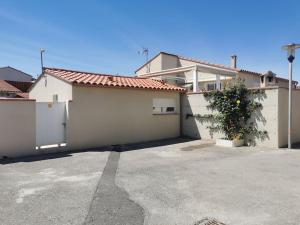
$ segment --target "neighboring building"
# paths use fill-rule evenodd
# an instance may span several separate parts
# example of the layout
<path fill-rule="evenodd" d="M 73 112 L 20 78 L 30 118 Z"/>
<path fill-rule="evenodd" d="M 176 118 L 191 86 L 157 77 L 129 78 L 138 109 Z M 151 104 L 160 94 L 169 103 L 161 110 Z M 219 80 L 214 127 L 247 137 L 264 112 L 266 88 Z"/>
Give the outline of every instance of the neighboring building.
<path fill-rule="evenodd" d="M 34 82 L 25 82 L 13 81 L 7 80 L 5 81 L 15 87 L 21 91 L 25 93 L 28 93 L 29 88 L 33 85 Z"/>
<path fill-rule="evenodd" d="M 3 97 L 6 98 L 14 98 L 18 96 L 18 94 L 22 92 L 23 91 L 21 91 L 15 87 L 4 80 L 0 80 L 0 97 L 3 98 Z"/>
<path fill-rule="evenodd" d="M 260 78 L 261 78 L 260 87 L 268 87 L 275 86 L 288 88 L 289 82 L 289 80 L 284 78 L 278 77 L 277 78 L 276 74 L 271 71 L 265 72 L 267 73 L 262 74 Z M 297 81 L 293 81 L 293 87 L 296 88 L 298 84 L 298 82 Z"/>
<path fill-rule="evenodd" d="M 272 86 L 287 87 L 288 85 L 288 80 L 277 76 L 269 70 L 266 74 L 259 73 L 237 68 L 237 56 L 231 56 L 231 66 L 227 66 L 216 64 L 168 53 L 164 52 L 161 52 L 155 56 L 135 71 L 136 75 L 140 77 L 147 77 L 166 81 L 169 83 L 175 84 L 197 92 L 201 90 L 208 90 L 219 89 L 226 84 L 225 83 L 237 78 L 243 79 L 247 87 L 251 88 Z M 298 82 L 294 81 L 295 88 Z"/>
<path fill-rule="evenodd" d="M 90 148 L 108 145 L 131 143 L 170 138 L 172 138 L 180 136 L 180 95 L 185 89 L 159 81 L 147 78 L 127 77 L 77 71 L 71 70 L 51 68 L 45 68 L 43 73 L 31 88 L 29 94 L 30 98 L 36 100 L 37 104 L 42 104 L 46 103 L 50 109 L 59 104 L 66 103 L 67 108 L 66 117 L 67 117 L 66 140 L 70 149 Z M 56 121 L 49 121 L 53 124 Z"/>
<path fill-rule="evenodd" d="M 29 96 L 27 92 L 32 83 L 26 82 L 13 82 L 13 84 L 12 85 L 10 81 L 0 80 L 0 98 L 28 98 Z"/>
<path fill-rule="evenodd" d="M 8 66 L 9 67 L 4 67 L 0 68 L 0 97 L 3 98 L 28 98 L 28 93 L 27 93 L 29 89 L 33 83 L 34 79 L 32 76 L 27 74 L 23 72 Z"/>
<path fill-rule="evenodd" d="M 31 82 L 35 80 L 32 76 L 28 74 L 17 69 L 13 68 L 9 66 L 5 67 L 0 68 L 0 80 L 14 81 L 25 82 Z"/>

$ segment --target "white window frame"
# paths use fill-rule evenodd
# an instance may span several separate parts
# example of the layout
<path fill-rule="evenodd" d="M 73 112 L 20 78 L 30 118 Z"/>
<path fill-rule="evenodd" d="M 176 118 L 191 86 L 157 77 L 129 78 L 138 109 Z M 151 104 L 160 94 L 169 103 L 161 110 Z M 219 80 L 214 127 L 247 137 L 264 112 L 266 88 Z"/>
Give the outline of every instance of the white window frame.
<path fill-rule="evenodd" d="M 153 101 L 152 109 L 152 113 L 153 115 L 170 114 L 176 114 L 177 112 L 176 113 L 177 108 L 176 107 L 176 103 L 175 99 L 169 98 L 154 98 Z M 171 110 L 172 109 L 174 110 Z"/>
<path fill-rule="evenodd" d="M 209 91 L 216 90 L 217 88 L 217 84 L 215 83 L 207 83 L 206 86 L 206 90 Z M 214 85 L 214 88 L 213 89 L 209 89 L 208 86 L 210 85 Z"/>

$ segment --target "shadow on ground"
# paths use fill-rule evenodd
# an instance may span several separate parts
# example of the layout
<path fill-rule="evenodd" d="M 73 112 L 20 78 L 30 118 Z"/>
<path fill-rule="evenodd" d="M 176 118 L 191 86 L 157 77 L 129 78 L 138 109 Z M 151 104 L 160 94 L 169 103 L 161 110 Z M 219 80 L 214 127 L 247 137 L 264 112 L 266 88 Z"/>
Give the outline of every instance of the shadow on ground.
<path fill-rule="evenodd" d="M 10 164 L 24 162 L 26 163 L 31 162 L 46 160 L 54 159 L 58 158 L 71 157 L 73 153 L 86 152 L 90 152 L 94 151 L 99 152 L 121 152 L 139 150 L 155 147 L 163 146 L 192 141 L 195 139 L 191 139 L 182 137 L 182 138 L 167 139 L 158 141 L 154 141 L 146 142 L 131 144 L 121 145 L 107 146 L 96 148 L 85 149 L 83 150 L 69 151 L 50 153 L 25 157 L 13 158 L 0 159 L 0 164 L 4 165 L 6 164 Z"/>

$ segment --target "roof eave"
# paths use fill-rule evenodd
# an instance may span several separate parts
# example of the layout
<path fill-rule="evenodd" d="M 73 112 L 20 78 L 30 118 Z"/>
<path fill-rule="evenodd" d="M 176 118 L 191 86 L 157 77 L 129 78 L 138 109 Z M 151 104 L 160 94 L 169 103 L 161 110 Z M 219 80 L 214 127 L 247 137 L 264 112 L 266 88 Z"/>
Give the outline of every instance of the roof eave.
<path fill-rule="evenodd" d="M 138 87 L 134 87 L 118 86 L 100 85 L 89 84 L 79 83 L 73 82 L 75 83 L 72 83 L 73 86 L 82 87 L 87 87 L 104 88 L 108 88 L 125 89 L 143 90 L 156 91 L 161 91 L 172 92 L 176 92 L 185 93 L 186 91 L 187 90 L 183 88 L 179 89 L 180 88 L 176 89 L 160 88 L 156 88 Z"/>

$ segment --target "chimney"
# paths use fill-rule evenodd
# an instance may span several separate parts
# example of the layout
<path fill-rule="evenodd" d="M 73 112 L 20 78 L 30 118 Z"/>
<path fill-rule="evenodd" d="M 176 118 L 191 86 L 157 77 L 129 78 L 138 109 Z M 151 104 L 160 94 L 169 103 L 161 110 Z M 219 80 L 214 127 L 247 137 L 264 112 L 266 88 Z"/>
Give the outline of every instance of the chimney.
<path fill-rule="evenodd" d="M 232 68 L 236 69 L 237 67 L 237 55 L 232 55 L 231 58 L 231 68 Z"/>

